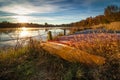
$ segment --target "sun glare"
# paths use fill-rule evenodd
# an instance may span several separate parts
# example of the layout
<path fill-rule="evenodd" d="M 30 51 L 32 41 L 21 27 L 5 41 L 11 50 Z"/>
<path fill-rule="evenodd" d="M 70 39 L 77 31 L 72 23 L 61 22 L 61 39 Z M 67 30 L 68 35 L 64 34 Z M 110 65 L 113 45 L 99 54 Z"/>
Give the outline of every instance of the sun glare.
<path fill-rule="evenodd" d="M 27 23 L 28 21 L 28 20 L 26 16 L 18 16 L 17 18 L 18 22 L 23 23 Z"/>
<path fill-rule="evenodd" d="M 30 35 L 30 34 L 27 28 L 23 27 L 22 29 L 21 27 L 20 37 L 29 37 Z"/>
<path fill-rule="evenodd" d="M 20 28 L 23 30 L 21 31 L 27 31 L 27 28 L 25 27 Z"/>
<path fill-rule="evenodd" d="M 23 23 L 28 23 L 29 21 L 28 17 L 26 16 L 21 16 L 17 15 L 19 16 L 13 16 L 13 18 L 14 18 L 18 21 L 16 22 Z"/>

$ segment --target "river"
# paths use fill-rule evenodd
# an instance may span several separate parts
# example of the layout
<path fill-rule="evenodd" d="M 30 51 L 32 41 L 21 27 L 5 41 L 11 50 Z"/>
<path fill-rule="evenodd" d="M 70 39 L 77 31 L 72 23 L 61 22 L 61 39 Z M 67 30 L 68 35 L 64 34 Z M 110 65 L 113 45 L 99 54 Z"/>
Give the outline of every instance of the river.
<path fill-rule="evenodd" d="M 26 43 L 29 37 L 30 39 L 30 37 L 37 40 L 46 41 L 47 39 L 48 34 L 47 36 L 47 34 L 50 30 L 52 32 L 52 36 L 54 36 L 54 37 L 58 35 L 59 34 L 63 34 L 64 32 L 64 30 L 59 28 L 29 28 L 24 27 L 20 28 L 7 28 L 3 29 L 5 28 L 0 29 L 0 47 L 4 47 L 15 46 L 17 44 L 19 43 L 17 42 L 21 43 L 26 44 Z M 69 32 L 69 30 L 66 30 L 66 34 L 70 33 Z"/>

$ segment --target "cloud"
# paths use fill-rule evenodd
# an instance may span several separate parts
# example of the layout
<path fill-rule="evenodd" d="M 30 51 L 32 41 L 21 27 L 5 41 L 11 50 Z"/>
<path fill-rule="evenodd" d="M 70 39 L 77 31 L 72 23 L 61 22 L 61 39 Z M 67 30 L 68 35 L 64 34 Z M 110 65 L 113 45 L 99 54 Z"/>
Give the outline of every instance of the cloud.
<path fill-rule="evenodd" d="M 68 2 L 69 3 L 65 3 L 66 0 L 11 0 L 13 1 L 9 0 L 0 0 L 1 1 L 0 4 L 1 5 L 3 6 L 0 6 L 0 11 L 8 13 L 12 13 L 21 15 L 34 14 L 47 13 L 51 13 L 60 12 L 73 9 L 74 7 Z"/>
<path fill-rule="evenodd" d="M 107 0 L 0 0 L 0 19 L 6 20 L 10 19 L 16 21 L 17 17 L 18 16 L 22 16 L 28 19 L 29 19 L 30 22 L 42 23 L 46 22 L 57 23 L 64 23 L 69 22 L 78 21 L 82 19 L 84 19 L 91 16 L 94 16 L 102 14 L 105 6 L 112 3 L 116 4 L 118 3 L 119 5 L 120 1 L 118 0 L 119 1 Z"/>
<path fill-rule="evenodd" d="M 90 5 L 95 2 L 98 2 L 98 0 L 72 0 L 76 3 L 78 3 L 85 6 Z M 102 1 L 103 0 L 101 0 L 101 1 Z"/>
<path fill-rule="evenodd" d="M 21 5 L 17 4 L 13 4 L 15 5 L 11 4 L 13 5 L 4 6 L 0 8 L 0 12 L 1 11 L 9 13 L 13 13 L 21 15 L 29 14 L 36 13 L 49 13 L 57 11 L 59 8 L 57 6 L 48 4 L 39 6 L 35 6 L 28 4 L 19 4 Z"/>
<path fill-rule="evenodd" d="M 54 3 L 65 1 L 63 0 L 15 0 L 11 1 L 12 0 L 8 0 L 4 1 L 6 0 L 1 0 L 0 3 L 0 4 L 4 4 L 5 5 L 1 6 L 0 11 L 8 13 L 12 13 L 20 15 L 34 14 L 37 13 L 51 13 L 67 10 L 71 9 L 67 7 L 71 7 L 67 5 L 69 4 L 65 5 L 61 5 L 55 4 Z M 10 2 L 10 5 L 9 3 Z"/>

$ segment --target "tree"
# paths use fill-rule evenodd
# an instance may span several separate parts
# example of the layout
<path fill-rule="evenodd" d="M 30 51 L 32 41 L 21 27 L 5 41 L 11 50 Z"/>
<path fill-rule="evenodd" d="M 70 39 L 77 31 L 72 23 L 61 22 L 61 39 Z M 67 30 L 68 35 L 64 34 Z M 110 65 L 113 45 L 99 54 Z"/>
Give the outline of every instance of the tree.
<path fill-rule="evenodd" d="M 110 21 L 114 21 L 119 20 L 120 15 L 119 17 L 120 11 L 120 7 L 119 7 L 115 5 L 111 5 L 106 8 L 105 9 L 104 14 L 106 18 Z"/>
<path fill-rule="evenodd" d="M 112 5 L 108 6 L 107 9 L 106 7 L 104 12 L 105 16 L 114 14 L 115 13 L 119 12 L 119 7 L 115 5 Z"/>
<path fill-rule="evenodd" d="M 48 26 L 48 23 L 45 23 L 45 26 Z"/>

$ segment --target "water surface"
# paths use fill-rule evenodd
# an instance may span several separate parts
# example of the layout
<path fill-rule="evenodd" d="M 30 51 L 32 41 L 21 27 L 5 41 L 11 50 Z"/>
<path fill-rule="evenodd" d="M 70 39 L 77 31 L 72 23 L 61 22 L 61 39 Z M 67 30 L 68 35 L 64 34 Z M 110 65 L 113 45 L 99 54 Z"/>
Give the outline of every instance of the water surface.
<path fill-rule="evenodd" d="M 26 44 L 27 40 L 30 38 L 31 38 L 42 41 L 46 41 L 47 39 L 48 34 L 47 36 L 48 31 L 51 31 L 53 36 L 55 37 L 56 36 L 61 33 L 63 34 L 64 30 L 63 29 L 55 28 L 29 28 L 24 27 L 20 28 L 6 28 L 0 29 L 0 47 L 10 46 L 14 46 L 19 43 Z M 66 32 L 68 35 L 69 31 L 69 30 L 67 30 Z"/>

